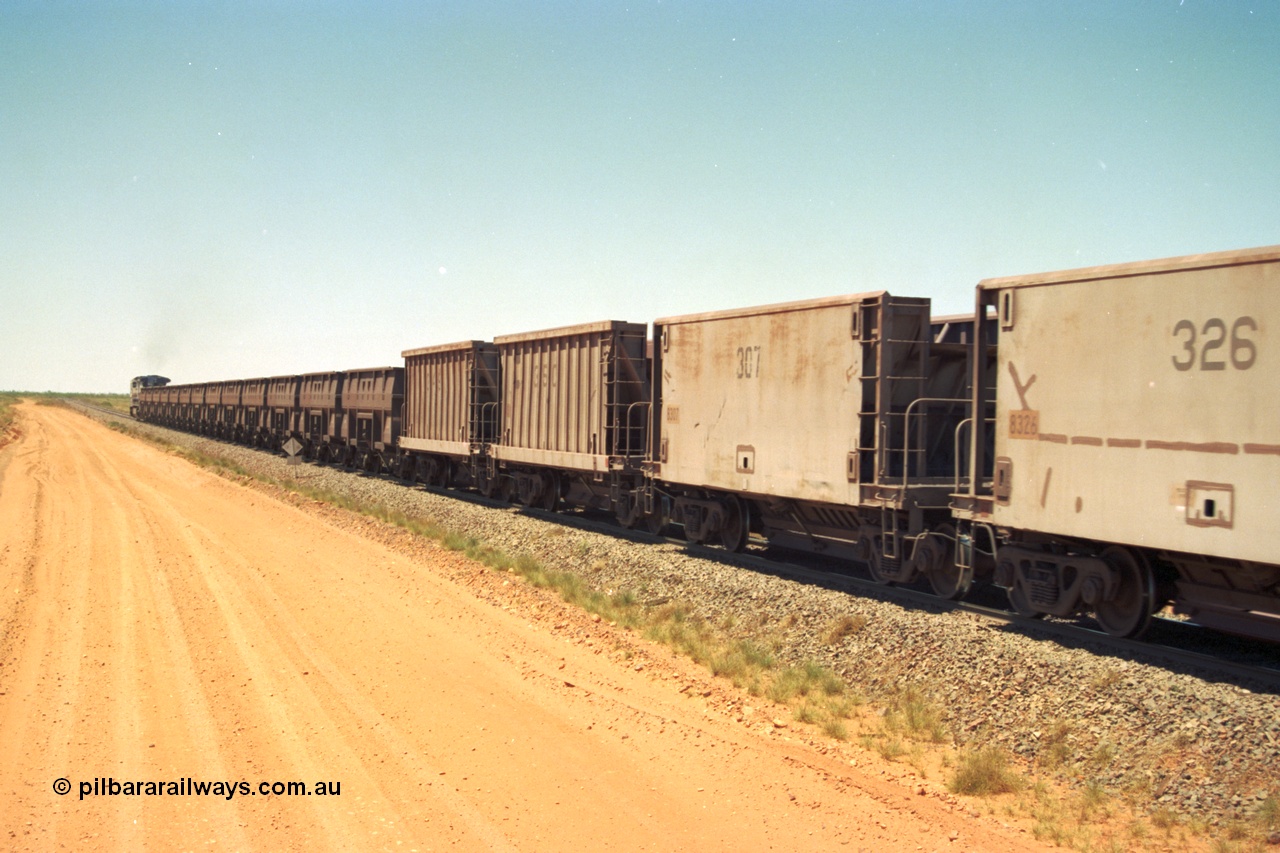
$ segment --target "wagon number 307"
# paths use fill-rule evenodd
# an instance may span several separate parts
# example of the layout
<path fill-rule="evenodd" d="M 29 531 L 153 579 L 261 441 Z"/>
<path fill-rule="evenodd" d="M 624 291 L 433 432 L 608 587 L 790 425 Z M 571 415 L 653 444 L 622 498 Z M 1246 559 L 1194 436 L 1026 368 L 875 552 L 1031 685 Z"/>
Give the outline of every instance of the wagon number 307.
<path fill-rule="evenodd" d="M 1245 335 L 1246 331 L 1257 331 L 1257 323 L 1252 317 L 1244 316 L 1235 320 L 1228 330 L 1227 322 L 1218 318 L 1209 318 L 1201 327 L 1198 338 L 1196 324 L 1189 320 L 1180 320 L 1173 328 L 1173 334 L 1182 345 L 1182 352 L 1172 357 L 1173 366 L 1180 371 L 1188 371 L 1197 367 L 1204 371 L 1225 370 L 1228 358 L 1235 369 L 1244 370 L 1252 367 L 1256 360 L 1257 352 L 1254 342 Z"/>
<path fill-rule="evenodd" d="M 751 379 L 759 374 L 761 351 L 761 346 L 757 345 L 738 347 L 736 352 L 737 356 L 738 368 L 736 376 L 740 379 Z"/>

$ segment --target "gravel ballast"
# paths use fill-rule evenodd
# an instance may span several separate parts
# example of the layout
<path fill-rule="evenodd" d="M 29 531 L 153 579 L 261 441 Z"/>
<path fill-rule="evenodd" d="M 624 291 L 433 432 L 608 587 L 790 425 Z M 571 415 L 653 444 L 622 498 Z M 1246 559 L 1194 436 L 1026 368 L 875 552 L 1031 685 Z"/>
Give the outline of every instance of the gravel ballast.
<path fill-rule="evenodd" d="M 768 629 L 781 643 L 776 655 L 789 664 L 814 660 L 834 670 L 871 702 L 883 702 L 912 688 L 944 710 L 946 728 L 960 747 L 997 745 L 1078 785 L 1100 784 L 1140 805 L 1215 824 L 1253 819 L 1266 799 L 1280 795 L 1280 697 L 1223 681 L 1216 674 L 1175 671 L 1139 654 L 1123 659 L 1101 646 L 1073 645 L 960 612 L 938 613 L 798 582 L 689 552 L 683 545 L 604 534 L 397 483 L 312 464 L 290 465 L 277 455 L 143 424 L 128 427 L 204 454 L 226 459 L 257 477 L 298 483 L 421 518 L 514 555 L 527 554 L 549 568 L 574 572 L 598 590 L 632 590 L 642 602 L 680 602 L 710 622 Z M 850 615 L 857 627 L 830 646 L 823 640 L 833 623 Z"/>

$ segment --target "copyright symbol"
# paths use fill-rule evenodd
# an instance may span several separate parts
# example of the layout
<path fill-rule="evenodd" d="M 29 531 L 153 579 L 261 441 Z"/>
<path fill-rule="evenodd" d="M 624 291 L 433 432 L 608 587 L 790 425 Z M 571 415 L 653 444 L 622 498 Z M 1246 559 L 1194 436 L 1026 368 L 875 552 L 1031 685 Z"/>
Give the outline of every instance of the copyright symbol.
<path fill-rule="evenodd" d="M 71 791 L 71 783 L 67 778 L 63 777 L 54 781 L 53 786 L 54 792 L 59 795 L 65 795 Z"/>

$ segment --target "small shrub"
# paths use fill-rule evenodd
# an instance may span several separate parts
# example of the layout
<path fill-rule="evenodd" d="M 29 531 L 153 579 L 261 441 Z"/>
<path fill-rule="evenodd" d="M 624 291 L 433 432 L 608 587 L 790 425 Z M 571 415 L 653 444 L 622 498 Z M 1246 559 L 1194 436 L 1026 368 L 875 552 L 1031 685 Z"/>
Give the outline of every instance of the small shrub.
<path fill-rule="evenodd" d="M 1073 728 L 1069 722 L 1060 720 L 1054 723 L 1043 738 L 1039 758 L 1042 765 L 1048 768 L 1058 767 L 1067 761 L 1071 754 L 1071 748 L 1069 741 Z"/>
<path fill-rule="evenodd" d="M 1280 825 L 1280 797 L 1275 793 L 1271 793 L 1263 799 L 1255 816 L 1256 822 L 1270 829 Z"/>
<path fill-rule="evenodd" d="M 1085 824 L 1091 817 L 1107 800 L 1108 796 L 1104 786 L 1096 780 L 1089 780 L 1081 792 L 1080 813 L 1080 822 Z"/>
<path fill-rule="evenodd" d="M 805 702 L 798 707 L 793 713 L 793 717 L 799 722 L 813 724 L 819 721 L 820 715 L 811 703 Z"/>
<path fill-rule="evenodd" d="M 940 743 L 946 741 L 946 731 L 942 721 L 942 710 L 930 701 L 917 688 L 908 688 L 893 698 L 885 718 L 886 727 L 892 731 L 901 731 L 913 739 L 930 741 Z"/>
<path fill-rule="evenodd" d="M 826 720 L 822 726 L 822 730 L 829 736 L 837 740 L 844 741 L 848 739 L 848 731 L 843 721 L 837 718 L 833 717 Z"/>
<path fill-rule="evenodd" d="M 885 759 L 892 761 L 896 760 L 907 752 L 901 741 L 896 739 L 884 739 L 880 741 L 876 748 L 878 753 Z"/>
<path fill-rule="evenodd" d="M 845 686 L 842 680 L 829 670 L 814 662 L 807 662 L 799 666 L 788 667 L 780 673 L 770 686 L 767 692 L 768 696 L 775 701 L 785 703 L 798 696 L 803 697 L 814 695 L 839 696 L 844 692 Z"/>
<path fill-rule="evenodd" d="M 1123 677 L 1121 672 L 1115 669 L 1107 668 L 1093 679 L 1090 686 L 1095 691 L 1102 691 L 1113 686 L 1121 681 Z"/>
<path fill-rule="evenodd" d="M 967 754 L 962 756 L 956 771 L 947 787 L 954 793 L 978 796 L 986 796 L 1012 792 L 1022 788 L 1022 778 L 1010 768 L 1007 755 L 1001 749 L 988 747 Z"/>
<path fill-rule="evenodd" d="M 855 708 L 865 702 L 861 694 L 847 690 L 838 697 L 829 697 L 827 703 L 828 710 L 832 717 L 843 719 L 851 717 Z"/>
<path fill-rule="evenodd" d="M 1111 741 L 1102 741 L 1096 747 L 1090 759 L 1093 764 L 1100 768 L 1104 768 L 1110 765 L 1113 761 L 1117 753 L 1117 748 Z"/>
<path fill-rule="evenodd" d="M 745 686 L 761 671 L 774 667 L 774 659 L 768 651 L 748 640 L 740 640 L 730 644 L 716 653 L 710 662 L 711 671 L 714 675 L 727 677 L 738 686 Z"/>

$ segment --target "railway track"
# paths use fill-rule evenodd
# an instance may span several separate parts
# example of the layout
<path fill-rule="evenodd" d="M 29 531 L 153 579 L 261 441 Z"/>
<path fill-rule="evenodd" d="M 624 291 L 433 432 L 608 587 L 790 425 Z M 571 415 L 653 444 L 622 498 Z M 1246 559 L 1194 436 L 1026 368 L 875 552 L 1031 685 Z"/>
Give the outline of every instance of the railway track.
<path fill-rule="evenodd" d="M 733 554 L 720 549 L 689 543 L 681 537 L 659 536 L 624 529 L 608 519 L 581 513 L 548 513 L 538 509 L 522 508 L 529 515 L 640 542 L 665 542 L 681 545 L 692 555 L 864 597 L 870 597 L 915 609 L 940 613 L 965 612 L 990 623 L 993 628 L 1051 639 L 1065 646 L 1083 647 L 1099 654 L 1155 664 L 1204 679 L 1280 694 L 1280 648 L 1215 632 L 1190 622 L 1156 616 L 1145 640 L 1118 639 L 1082 623 L 1048 617 L 1040 619 L 1025 618 L 994 603 L 1005 594 L 996 587 L 975 588 L 975 600 L 950 601 L 916 588 L 884 585 L 848 573 L 850 564 L 804 554 L 771 549 L 761 540 L 751 539 L 748 552 Z M 465 498 L 490 507 L 509 507 L 504 503 L 470 495 Z M 457 493 L 437 491 L 451 496 Z"/>
<path fill-rule="evenodd" d="M 1084 648 L 1098 654 L 1157 665 L 1203 679 L 1270 693 L 1280 693 L 1280 647 L 1224 635 L 1181 620 L 1156 617 L 1144 640 L 1118 639 L 1081 621 L 1024 618 L 1004 608 L 1004 592 L 995 587 L 975 588 L 968 600 L 950 601 L 916 588 L 880 584 L 850 573 L 851 563 L 769 547 L 764 540 L 752 538 L 742 554 L 691 543 L 680 537 L 655 535 L 620 527 L 612 517 L 591 511 L 552 512 L 521 506 L 519 512 L 563 525 L 641 543 L 664 542 L 681 546 L 691 555 L 866 598 L 873 598 L 913 609 L 939 613 L 964 612 L 989 623 L 992 628 L 1052 640 L 1064 646 Z M 512 504 L 469 492 L 421 486 L 432 493 L 484 507 L 511 510 Z M 124 421 L 135 421 L 128 414 L 94 404 L 68 400 L 69 405 Z"/>
<path fill-rule="evenodd" d="M 70 407 L 91 410 L 120 419 L 137 422 L 135 418 L 127 413 L 107 407 L 75 400 L 68 398 L 62 398 L 62 402 Z"/>
<path fill-rule="evenodd" d="M 913 587 L 886 585 L 850 573 L 850 563 L 769 547 L 766 541 L 752 537 L 746 552 L 732 553 L 718 548 L 690 543 L 682 537 L 650 534 L 621 527 L 609 515 L 587 511 L 550 512 L 530 507 L 519 507 L 522 513 L 549 521 L 641 543 L 663 542 L 682 546 L 690 555 L 843 592 L 854 596 L 874 598 L 919 610 L 941 613 L 965 612 L 988 622 L 995 628 L 1050 639 L 1063 645 L 1086 648 L 1098 654 L 1155 664 L 1209 681 L 1220 682 L 1280 694 L 1280 647 L 1223 634 L 1187 621 L 1156 616 L 1144 640 L 1117 639 L 1086 622 L 1053 618 L 1025 618 L 1004 607 L 1004 591 L 993 586 L 975 587 L 970 600 L 951 601 Z M 496 509 L 511 509 L 511 504 L 472 493 L 423 487 L 432 493 Z"/>

